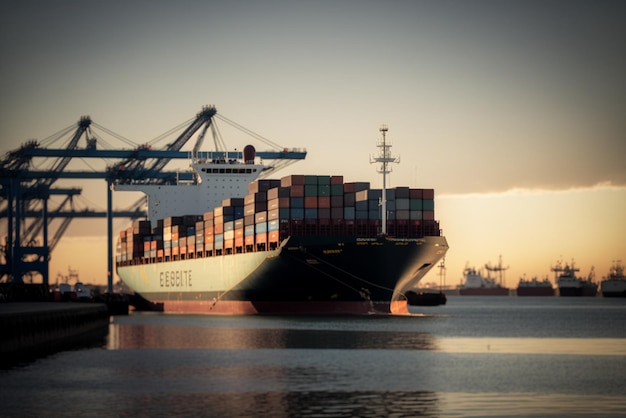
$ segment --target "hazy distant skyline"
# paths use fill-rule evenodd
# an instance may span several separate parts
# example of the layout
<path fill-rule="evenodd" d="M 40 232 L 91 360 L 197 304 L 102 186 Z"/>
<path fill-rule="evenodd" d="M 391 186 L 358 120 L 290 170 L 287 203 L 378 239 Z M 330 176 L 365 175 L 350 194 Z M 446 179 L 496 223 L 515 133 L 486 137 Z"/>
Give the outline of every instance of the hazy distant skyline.
<path fill-rule="evenodd" d="M 308 148 L 307 159 L 276 174 L 341 174 L 349 181 L 367 181 L 380 188 L 380 180 L 370 161 L 381 124 L 388 124 L 394 153 L 401 155 L 401 163 L 393 168 L 390 186 L 432 187 L 442 199 L 437 201 L 437 213 L 450 240 L 449 275 L 456 278 L 466 261 L 478 266 L 488 261 L 496 262 L 500 252 L 512 267 L 507 277 L 515 282 L 522 273 L 543 275 L 547 261 L 562 254 L 521 257 L 528 247 L 514 249 L 493 236 L 515 237 L 535 227 L 542 242 L 553 226 L 559 233 L 553 247 L 569 247 L 572 242 L 579 243 L 564 258 L 576 257 L 583 266 L 594 263 L 600 276 L 612 258 L 626 258 L 624 203 L 626 199 L 626 124 L 623 117 L 626 106 L 626 24 L 626 1 L 325 1 L 305 2 L 273 1 L 126 1 L 92 2 L 3 1 L 0 7 L 0 152 L 4 153 L 32 138 L 43 139 L 89 114 L 95 122 L 139 144 L 147 142 L 192 117 L 206 104 L 215 104 L 219 113 L 284 146 Z M 84 190 L 86 198 L 104 206 L 104 183 Z M 550 217 L 534 210 L 546 196 L 557 196 L 543 209 L 569 215 Z M 593 214 L 567 199 L 581 195 L 597 211 Z M 537 215 L 523 230 L 512 220 L 531 212 Z M 488 211 L 495 195 L 507 202 L 498 213 Z M 65 270 L 61 259 L 63 240 L 53 259 L 54 269 Z M 468 213 L 476 204 L 488 218 L 469 218 Z M 475 229 L 475 223 L 499 225 L 498 230 Z M 64 240 L 82 234 L 77 228 L 70 228 Z M 240 147 L 239 138 L 225 138 L 231 147 Z M 582 219 L 575 225 L 563 223 L 572 215 Z M 602 228 L 602 240 L 594 223 L 614 225 Z M 580 236 L 594 236 L 593 245 Z"/>

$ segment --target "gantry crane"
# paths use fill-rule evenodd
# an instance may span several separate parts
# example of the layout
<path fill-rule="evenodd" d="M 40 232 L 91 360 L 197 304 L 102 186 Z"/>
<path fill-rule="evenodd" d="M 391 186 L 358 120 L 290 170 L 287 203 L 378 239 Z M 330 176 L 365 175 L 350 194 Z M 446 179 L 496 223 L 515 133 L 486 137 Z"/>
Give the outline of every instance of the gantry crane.
<path fill-rule="evenodd" d="M 72 218 L 81 217 L 106 217 L 108 241 L 108 290 L 112 292 L 112 216 L 138 218 L 145 215 L 145 197 L 136 202 L 129 211 L 112 211 L 112 184 L 131 182 L 171 183 L 178 181 L 196 181 L 193 172 L 168 172 L 163 169 L 173 159 L 243 158 L 240 151 L 227 151 L 214 122 L 217 112 L 214 106 L 205 106 L 196 116 L 177 139 L 161 150 L 154 150 L 151 146 L 141 145 L 129 150 L 100 150 L 91 128 L 94 123 L 87 115 L 80 119 L 66 148 L 58 149 L 41 147 L 36 141 L 29 141 L 18 149 L 7 153 L 0 163 L 0 219 L 7 219 L 7 235 L 4 250 L 4 264 L 0 263 L 0 279 L 4 276 L 15 282 L 22 282 L 22 277 L 33 272 L 41 274 L 44 285 L 48 284 L 48 263 L 51 251 L 67 228 Z M 71 197 L 76 191 L 56 190 L 51 186 L 59 179 L 103 179 L 107 181 L 107 212 L 64 210 L 66 204 L 71 204 Z M 257 156 L 265 160 L 278 161 L 268 172 L 305 158 L 306 150 L 281 147 L 223 117 L 218 118 L 272 146 L 274 150 L 257 152 Z M 118 159 L 122 160 L 101 171 L 68 171 L 68 165 L 72 158 Z M 212 129 L 216 150 L 211 152 L 203 152 L 199 150 L 208 128 Z M 57 158 L 51 168 L 43 170 L 33 169 L 33 158 Z M 48 200 L 51 194 L 68 194 L 68 198 L 54 210 L 48 210 Z M 65 219 L 49 243 L 48 225 L 53 218 Z M 192 152 L 181 151 L 183 147 L 202 128 Z M 43 233 L 42 246 L 36 245 L 35 237 Z M 86 145 L 80 148 L 79 143 L 82 136 L 86 136 Z M 34 220 L 29 226 L 23 227 L 27 219 Z M 41 208 L 37 206 L 36 201 L 41 202 Z"/>

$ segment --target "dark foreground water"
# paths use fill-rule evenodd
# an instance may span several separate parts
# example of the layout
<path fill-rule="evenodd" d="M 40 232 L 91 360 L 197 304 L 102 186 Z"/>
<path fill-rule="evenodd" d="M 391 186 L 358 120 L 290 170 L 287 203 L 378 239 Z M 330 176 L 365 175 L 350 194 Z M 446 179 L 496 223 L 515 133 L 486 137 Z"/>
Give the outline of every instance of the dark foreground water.
<path fill-rule="evenodd" d="M 292 317 L 254 316 L 226 317 L 144 314 L 112 318 L 108 339 L 96 347 L 63 352 L 0 371 L 0 416 L 108 416 L 131 417 L 178 416 L 364 417 L 401 416 L 468 417 L 476 416 L 519 417 L 625 416 L 626 412 L 626 300 L 595 298 L 450 297 L 446 306 L 413 309 L 419 315 L 379 317 Z"/>

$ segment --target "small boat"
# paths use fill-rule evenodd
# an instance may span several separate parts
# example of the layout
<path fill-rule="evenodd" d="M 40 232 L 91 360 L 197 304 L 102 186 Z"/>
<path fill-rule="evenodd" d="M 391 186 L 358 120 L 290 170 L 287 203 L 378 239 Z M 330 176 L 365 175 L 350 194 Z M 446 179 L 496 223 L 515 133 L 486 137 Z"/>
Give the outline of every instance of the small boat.
<path fill-rule="evenodd" d="M 600 285 L 603 297 L 626 297 L 626 277 L 624 274 L 624 268 L 622 265 L 620 260 L 613 263 L 608 275 L 603 279 Z"/>
<path fill-rule="evenodd" d="M 433 306 L 444 305 L 447 303 L 447 299 L 446 295 L 442 292 L 434 292 L 412 291 L 408 291 L 404 294 L 406 295 L 408 305 L 415 306 Z"/>

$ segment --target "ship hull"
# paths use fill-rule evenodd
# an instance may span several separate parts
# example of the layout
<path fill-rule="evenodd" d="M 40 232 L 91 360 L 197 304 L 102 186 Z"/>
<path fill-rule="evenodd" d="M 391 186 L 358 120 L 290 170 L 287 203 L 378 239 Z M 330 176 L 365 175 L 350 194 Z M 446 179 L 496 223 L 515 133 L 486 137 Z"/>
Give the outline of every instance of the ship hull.
<path fill-rule="evenodd" d="M 459 295 L 464 296 L 509 296 L 509 288 L 459 288 Z"/>
<path fill-rule="evenodd" d="M 516 291 L 517 296 L 554 296 L 555 294 L 554 288 L 550 287 L 518 287 Z"/>
<path fill-rule="evenodd" d="M 444 237 L 426 237 L 418 239 L 393 239 L 381 238 L 359 239 L 349 236 L 306 236 L 288 238 L 275 250 L 135 265 L 118 266 L 117 274 L 133 291 L 149 302 L 148 306 L 165 312 L 215 314 L 338 314 L 407 313 L 405 293 L 416 286 L 424 275 L 443 257 L 448 247 Z"/>
<path fill-rule="evenodd" d="M 568 297 L 593 297 L 597 295 L 597 288 L 593 286 L 582 286 L 578 287 L 559 287 L 559 296 Z"/>
<path fill-rule="evenodd" d="M 601 292 L 603 297 L 626 297 L 626 281 L 622 280 L 616 281 L 612 280 L 608 280 L 601 283 Z"/>

